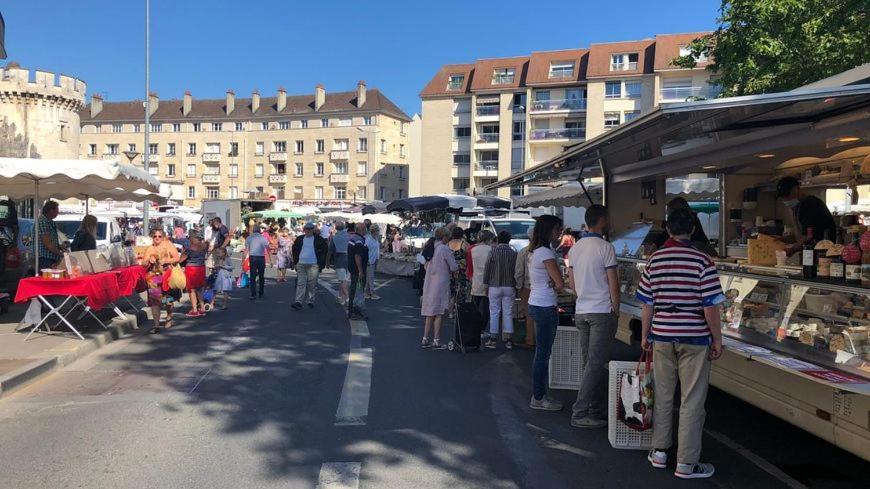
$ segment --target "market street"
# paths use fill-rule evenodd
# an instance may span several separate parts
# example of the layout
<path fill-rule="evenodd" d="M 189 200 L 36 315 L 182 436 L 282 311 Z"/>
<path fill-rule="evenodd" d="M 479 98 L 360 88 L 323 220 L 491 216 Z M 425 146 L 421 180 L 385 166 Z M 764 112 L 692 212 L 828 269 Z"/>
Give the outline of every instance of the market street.
<path fill-rule="evenodd" d="M 290 310 L 292 279 L 285 285 L 268 280 L 265 300 L 249 303 L 246 291 L 234 291 L 229 310 L 198 319 L 178 318 L 176 327 L 156 335 L 138 334 L 115 343 L 0 401 L 0 483 L 1 487 L 176 488 L 451 487 L 455 488 L 708 487 L 763 488 L 792 487 L 863 487 L 869 464 L 714 388 L 710 392 L 703 458 L 717 465 L 714 479 L 687 483 L 672 477 L 673 468 L 657 471 L 648 465 L 645 452 L 614 450 L 608 443 L 606 430 L 580 430 L 569 427 L 569 414 L 533 412 L 528 408 L 532 351 L 500 349 L 470 354 L 419 350 L 420 324 L 418 297 L 407 279 L 379 277 L 381 300 L 371 304 L 369 321 L 350 324 L 327 290 L 319 288 L 316 309 Z M 632 359 L 635 351 L 619 346 L 618 359 Z M 574 391 L 555 391 L 556 397 L 569 402 Z"/>

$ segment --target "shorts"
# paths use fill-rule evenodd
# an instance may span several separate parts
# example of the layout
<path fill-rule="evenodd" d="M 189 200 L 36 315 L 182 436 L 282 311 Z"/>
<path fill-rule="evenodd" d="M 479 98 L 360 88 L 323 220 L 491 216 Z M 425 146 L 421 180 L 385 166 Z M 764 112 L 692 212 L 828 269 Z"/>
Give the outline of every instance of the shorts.
<path fill-rule="evenodd" d="M 340 282 L 345 282 L 349 281 L 349 277 L 348 272 L 346 268 L 338 268 L 336 269 L 335 269 L 337 280 Z"/>
<path fill-rule="evenodd" d="M 205 266 L 188 265 L 184 267 L 185 277 L 186 275 L 187 290 L 191 290 L 203 288 L 206 282 Z"/>

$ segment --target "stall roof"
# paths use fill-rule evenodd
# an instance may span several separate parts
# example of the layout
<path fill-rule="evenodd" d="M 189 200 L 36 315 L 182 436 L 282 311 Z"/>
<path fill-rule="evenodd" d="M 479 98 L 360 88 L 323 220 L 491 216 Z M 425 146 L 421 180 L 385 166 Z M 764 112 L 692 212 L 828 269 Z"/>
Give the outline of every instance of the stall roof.
<path fill-rule="evenodd" d="M 433 195 L 429 196 L 414 197 L 394 200 L 387 207 L 387 212 L 404 211 L 410 211 L 414 212 L 441 209 L 469 209 L 473 208 L 477 205 L 477 201 L 474 197 L 458 195 Z"/>
<path fill-rule="evenodd" d="M 635 180 L 654 176 L 728 170 L 749 165 L 762 164 L 768 167 L 784 164 L 798 157 L 829 157 L 851 148 L 866 148 L 870 154 L 870 85 L 865 84 L 679 103 L 665 104 L 632 122 L 570 148 L 553 158 L 524 172 L 487 186 L 488 190 L 501 187 L 580 178 L 605 173 L 615 182 Z"/>

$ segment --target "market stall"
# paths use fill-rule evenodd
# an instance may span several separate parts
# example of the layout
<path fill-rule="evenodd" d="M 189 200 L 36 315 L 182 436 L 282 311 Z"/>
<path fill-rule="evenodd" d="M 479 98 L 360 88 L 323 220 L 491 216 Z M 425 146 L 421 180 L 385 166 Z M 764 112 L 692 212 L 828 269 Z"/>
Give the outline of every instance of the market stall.
<path fill-rule="evenodd" d="M 627 341 L 639 341 L 640 306 L 634 294 L 647 257 L 660 239 L 667 200 L 682 195 L 697 212 L 702 210 L 716 217 L 715 259 L 728 300 L 723 308 L 723 332 L 726 348 L 724 357 L 713 364 L 712 384 L 870 461 L 870 236 L 865 229 L 870 216 L 853 209 L 834 215 L 836 236 L 814 238 L 789 261 L 782 252 L 794 238 L 808 235 L 807 230 L 795 228 L 791 210 L 777 200 L 776 183 L 784 177 L 797 177 L 803 193 L 825 200 L 830 189 L 846 189 L 856 198 L 870 179 L 870 85 L 857 85 L 664 105 L 639 119 L 574 147 L 550 161 L 495 184 L 505 186 L 599 176 L 604 177 L 603 202 L 609 205 L 614 245 L 619 256 L 622 302 L 618 338 Z M 829 271 L 842 265 L 852 270 L 840 276 Z"/>

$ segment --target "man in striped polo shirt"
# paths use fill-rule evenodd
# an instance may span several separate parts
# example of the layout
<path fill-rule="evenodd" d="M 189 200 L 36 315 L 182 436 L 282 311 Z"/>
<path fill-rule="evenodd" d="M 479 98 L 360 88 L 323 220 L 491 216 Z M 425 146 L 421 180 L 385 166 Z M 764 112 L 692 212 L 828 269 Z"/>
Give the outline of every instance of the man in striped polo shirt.
<path fill-rule="evenodd" d="M 692 246 L 690 238 L 694 228 L 694 217 L 690 209 L 676 209 L 667 216 L 666 225 L 670 238 L 662 248 L 651 255 L 638 287 L 637 298 L 644 303 L 642 315 L 642 346 L 646 351 L 652 348 L 655 396 L 653 423 L 653 448 L 647 457 L 654 468 L 665 468 L 667 464 L 667 452 L 672 443 L 673 400 L 677 384 L 679 380 L 682 402 L 680 408 L 677 461 L 675 476 L 686 479 L 711 477 L 714 472 L 713 464 L 699 463 L 711 361 L 719 358 L 723 352 L 719 305 L 725 299 L 714 263 L 709 257 Z"/>

